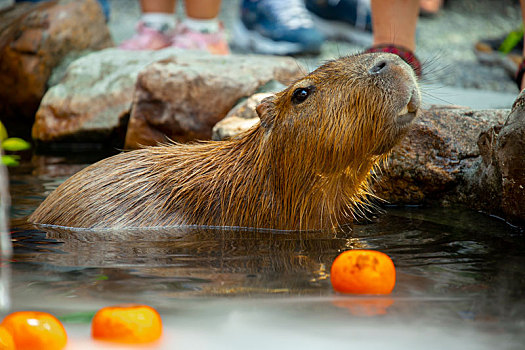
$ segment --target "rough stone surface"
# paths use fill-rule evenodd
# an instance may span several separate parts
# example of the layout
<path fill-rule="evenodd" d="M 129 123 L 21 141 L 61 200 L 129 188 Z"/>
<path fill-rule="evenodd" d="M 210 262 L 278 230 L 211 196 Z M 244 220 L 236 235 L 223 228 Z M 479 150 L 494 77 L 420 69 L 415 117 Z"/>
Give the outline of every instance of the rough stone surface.
<path fill-rule="evenodd" d="M 525 224 L 525 94 L 522 92 L 520 98 L 514 106 L 513 110 L 499 133 L 496 151 L 496 157 L 502 178 L 502 209 L 506 216 Z"/>
<path fill-rule="evenodd" d="M 483 160 L 480 165 L 478 173 L 480 178 L 479 187 L 485 190 L 485 200 L 477 202 L 486 203 L 491 203 L 496 210 L 491 211 L 521 225 L 525 225 L 525 93 L 523 90 L 515 103 L 504 125 L 492 127 L 481 134 L 478 142 Z M 493 209 L 485 205 L 480 208 L 488 210 Z"/>
<path fill-rule="evenodd" d="M 35 4 L 22 3 L 0 13 L 0 112 L 3 120 L 11 131 L 19 129 L 22 120 L 26 131 L 30 130 L 33 118 L 41 99 L 47 88 L 47 81 L 53 69 L 67 54 L 88 50 L 96 50 L 108 47 L 113 45 L 103 14 L 96 0 L 59 0 Z"/>
<path fill-rule="evenodd" d="M 130 52 L 114 48 L 110 48 L 87 55 L 70 64 L 62 81 L 48 90 L 44 97 L 36 115 L 32 133 L 35 140 L 43 142 L 62 141 L 104 142 L 120 127 L 124 128 L 130 113 L 136 79 L 138 74 L 142 68 L 155 61 L 178 55 L 181 51 L 174 49 L 168 49 L 156 51 L 144 51 Z"/>
<path fill-rule="evenodd" d="M 259 122 L 259 118 L 255 110 L 258 104 L 265 98 L 272 95 L 271 93 L 257 93 L 244 100 L 238 104 L 227 114 L 225 118 L 217 123 L 212 130 L 212 140 L 224 140 L 233 137 L 250 128 Z"/>
<path fill-rule="evenodd" d="M 170 139 L 181 142 L 197 139 L 210 139 L 212 134 L 212 127 L 228 113 L 240 99 L 251 95 L 270 81 L 275 80 L 285 84 L 303 74 L 303 70 L 294 59 L 287 57 L 279 57 L 248 55 L 216 56 L 201 54 L 190 56 L 183 56 L 157 62 L 144 69 L 139 75 L 134 99 L 134 103 L 127 131 L 125 148 L 134 148 L 140 145 L 153 145 Z"/>
<path fill-rule="evenodd" d="M 432 199 L 443 199 L 449 196 L 458 196 L 457 190 L 464 180 L 465 176 L 474 169 L 479 160 L 480 155 L 477 142 L 480 133 L 493 125 L 503 123 L 509 110 L 481 110 L 433 108 L 422 113 L 411 130 L 399 145 L 395 147 L 380 175 L 378 183 L 374 186 L 376 195 L 392 203 L 419 204 Z"/>
<path fill-rule="evenodd" d="M 375 194 L 391 203 L 418 204 L 432 200 L 460 202 L 466 200 L 466 188 L 472 188 L 469 182 L 476 180 L 470 176 L 479 167 L 480 153 L 476 142 L 481 132 L 494 125 L 503 124 L 509 110 L 478 110 L 433 108 L 422 113 L 409 133 L 393 151 L 379 176 L 374 188 Z"/>

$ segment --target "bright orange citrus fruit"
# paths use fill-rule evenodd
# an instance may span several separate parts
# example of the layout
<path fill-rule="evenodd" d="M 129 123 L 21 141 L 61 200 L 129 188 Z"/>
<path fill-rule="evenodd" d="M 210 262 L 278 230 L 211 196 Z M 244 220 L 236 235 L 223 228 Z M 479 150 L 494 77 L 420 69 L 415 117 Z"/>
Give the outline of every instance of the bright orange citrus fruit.
<path fill-rule="evenodd" d="M 92 337 L 96 339 L 101 340 L 125 343 L 149 343 L 158 340 L 162 334 L 162 322 L 160 316 L 156 310 L 149 306 L 145 305 L 118 305 L 103 308 L 96 313 L 92 321 Z"/>
<path fill-rule="evenodd" d="M 365 294 L 390 294 L 394 287 L 396 278 L 395 268 L 391 259 L 385 254 L 381 252 L 372 250 L 349 250 L 339 255 L 334 261 L 331 268 L 331 281 L 333 288 L 337 291 L 342 293 Z"/>
<path fill-rule="evenodd" d="M 15 346 L 14 341 L 11 335 L 4 326 L 0 326 L 0 350 L 15 350 Z"/>
<path fill-rule="evenodd" d="M 67 340 L 67 335 L 65 329 L 60 321 L 55 317 L 49 313 L 33 311 L 20 311 L 9 314 L 5 317 L 1 324 L 11 336 L 17 350 L 28 349 L 34 350 L 43 349 L 49 350 L 62 349 L 66 346 Z"/>

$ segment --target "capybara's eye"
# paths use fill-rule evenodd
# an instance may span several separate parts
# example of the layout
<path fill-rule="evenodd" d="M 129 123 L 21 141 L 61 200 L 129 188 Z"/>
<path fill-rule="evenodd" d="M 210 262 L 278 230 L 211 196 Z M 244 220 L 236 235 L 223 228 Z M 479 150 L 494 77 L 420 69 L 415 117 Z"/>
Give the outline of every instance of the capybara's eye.
<path fill-rule="evenodd" d="M 309 87 L 307 88 L 298 88 L 293 92 L 292 99 L 291 99 L 294 104 L 298 104 L 301 103 L 307 99 L 310 94 L 310 89 Z"/>

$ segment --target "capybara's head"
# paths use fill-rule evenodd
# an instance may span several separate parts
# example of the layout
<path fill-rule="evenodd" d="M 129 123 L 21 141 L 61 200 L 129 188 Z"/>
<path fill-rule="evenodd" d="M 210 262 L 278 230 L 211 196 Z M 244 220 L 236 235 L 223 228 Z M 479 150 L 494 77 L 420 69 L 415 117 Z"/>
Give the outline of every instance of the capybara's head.
<path fill-rule="evenodd" d="M 367 158 L 371 159 L 388 152 L 406 132 L 420 105 L 420 93 L 415 75 L 411 67 L 396 55 L 385 53 L 373 53 L 349 56 L 328 62 L 276 95 L 263 100 L 257 108 L 261 123 L 267 134 L 267 138 L 272 139 L 282 146 L 282 152 L 302 152 L 306 161 L 304 165 L 316 168 L 320 173 L 336 171 L 362 161 Z"/>

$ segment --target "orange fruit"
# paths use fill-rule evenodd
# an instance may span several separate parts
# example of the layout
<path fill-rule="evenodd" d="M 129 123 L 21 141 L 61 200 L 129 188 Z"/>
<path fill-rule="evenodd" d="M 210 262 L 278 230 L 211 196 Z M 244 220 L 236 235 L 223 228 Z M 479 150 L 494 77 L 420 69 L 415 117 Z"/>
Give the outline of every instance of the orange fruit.
<path fill-rule="evenodd" d="M 365 294 L 390 294 L 394 287 L 396 276 L 394 264 L 390 258 L 385 254 L 381 252 L 372 250 L 350 250 L 344 252 L 337 257 L 334 261 L 331 268 L 331 281 L 333 288 L 337 291 L 342 293 Z"/>
<path fill-rule="evenodd" d="M 66 346 L 67 340 L 67 334 L 61 322 L 55 317 L 49 313 L 33 311 L 20 311 L 9 314 L 5 317 L 1 324 L 11 336 L 17 350 L 26 349 L 36 350 L 41 349 L 62 349 Z"/>
<path fill-rule="evenodd" d="M 149 343 L 158 340 L 162 334 L 162 322 L 160 316 L 156 310 L 149 306 L 145 305 L 118 305 L 103 308 L 96 313 L 92 321 L 92 337 L 96 339 L 101 340 L 125 343 Z"/>
<path fill-rule="evenodd" d="M 0 350 L 15 350 L 15 344 L 13 339 L 11 335 L 4 326 L 0 326 Z"/>

